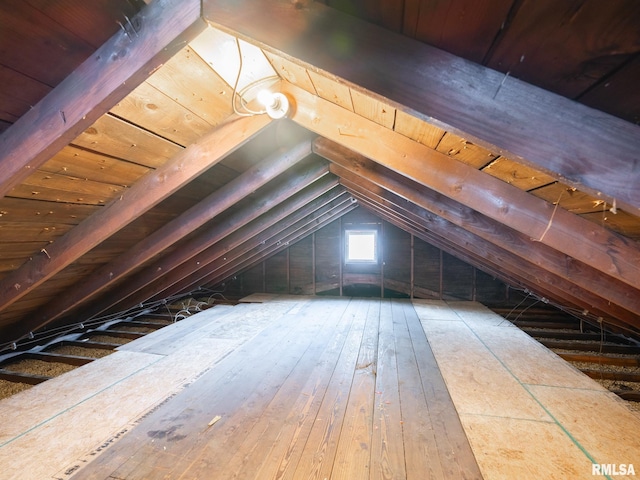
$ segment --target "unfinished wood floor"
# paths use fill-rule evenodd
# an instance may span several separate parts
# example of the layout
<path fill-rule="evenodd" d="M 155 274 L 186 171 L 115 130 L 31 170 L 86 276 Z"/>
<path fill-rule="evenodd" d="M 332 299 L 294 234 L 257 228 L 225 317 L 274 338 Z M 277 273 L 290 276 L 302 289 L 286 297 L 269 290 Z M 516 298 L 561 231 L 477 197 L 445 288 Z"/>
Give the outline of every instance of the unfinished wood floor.
<path fill-rule="evenodd" d="M 486 480 L 636 478 L 640 471 L 640 416 L 628 409 L 624 402 L 501 317 L 478 303 L 423 300 L 408 301 L 264 295 L 252 295 L 250 304 L 233 307 L 215 307 L 120 347 L 116 353 L 0 401 L 0 478 L 9 480 L 130 479 L 372 479 L 482 478 Z M 632 465 L 635 474 L 610 474 Z"/>
<path fill-rule="evenodd" d="M 439 478 L 462 479 L 482 478 L 474 456 L 414 308 L 409 301 L 316 298 L 293 304 L 292 308 L 184 390 L 146 417 L 130 432 L 75 475 L 73 479 L 346 479 L 418 479 Z"/>

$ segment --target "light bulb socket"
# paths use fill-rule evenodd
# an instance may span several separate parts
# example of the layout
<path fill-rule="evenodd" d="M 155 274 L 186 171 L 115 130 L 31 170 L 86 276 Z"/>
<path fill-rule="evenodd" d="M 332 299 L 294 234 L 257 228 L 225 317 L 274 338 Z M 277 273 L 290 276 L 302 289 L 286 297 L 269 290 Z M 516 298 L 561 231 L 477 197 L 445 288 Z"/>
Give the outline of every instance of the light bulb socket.
<path fill-rule="evenodd" d="M 273 119 L 279 119 L 284 118 L 289 114 L 290 108 L 290 103 L 288 97 L 282 93 L 278 92 L 273 93 L 269 92 L 260 92 L 258 95 L 258 100 L 262 103 L 265 108 L 265 112 Z"/>

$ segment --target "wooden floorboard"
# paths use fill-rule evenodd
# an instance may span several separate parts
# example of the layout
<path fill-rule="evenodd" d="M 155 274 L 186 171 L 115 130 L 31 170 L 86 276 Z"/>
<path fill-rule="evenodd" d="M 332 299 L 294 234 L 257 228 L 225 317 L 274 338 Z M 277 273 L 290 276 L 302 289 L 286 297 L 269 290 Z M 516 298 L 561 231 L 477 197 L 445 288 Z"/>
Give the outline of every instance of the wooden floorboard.
<path fill-rule="evenodd" d="M 380 320 L 379 324 L 378 357 L 376 372 L 376 381 L 374 411 L 374 422 L 372 444 L 371 471 L 370 476 L 371 480 L 401 479 L 406 478 L 405 462 L 404 463 L 405 447 L 402 437 L 402 420 L 400 408 L 400 395 L 398 385 L 398 367 L 396 359 L 396 351 L 393 328 L 393 319 L 391 303 L 386 301 L 381 304 Z"/>
<path fill-rule="evenodd" d="M 421 383 L 427 407 L 426 411 L 429 415 L 438 453 L 432 457 L 435 463 L 439 459 L 441 472 L 434 471 L 434 478 L 469 479 L 481 477 L 475 458 L 466 437 L 457 412 L 419 319 L 415 309 L 408 302 L 402 304 L 412 344 L 415 361 L 420 373 Z"/>
<path fill-rule="evenodd" d="M 447 392 L 437 366 L 418 361 L 428 348 L 425 334 L 417 335 L 420 324 L 411 303 L 372 299 L 314 298 L 279 319 L 140 422 L 138 426 L 74 476 L 73 479 L 195 479 L 199 478 L 270 479 L 376 479 L 481 478 L 465 436 L 450 398 L 444 395 L 429 399 L 424 386 Z M 438 445 L 437 436 L 443 427 L 452 429 L 444 446 Z M 461 463 L 459 467 L 443 467 L 442 463 Z M 434 408 L 438 416 L 431 416 L 429 408 Z M 447 408 L 433 402 L 448 402 Z M 461 448 L 454 454 L 448 449 Z"/>
<path fill-rule="evenodd" d="M 498 315 L 475 302 L 418 301 L 265 295 L 252 298 L 260 301 L 202 313 L 133 342 L 115 353 L 0 402 L 0 415 L 9 420 L 0 423 L 0 478 L 21 480 L 68 479 L 152 480 L 165 479 L 326 480 L 485 479 L 592 478 L 592 464 L 640 465 L 640 419 L 622 401 Z"/>
<path fill-rule="evenodd" d="M 422 325 L 481 471 L 485 479 L 551 479 L 636 478 L 640 461 L 640 417 L 633 412 L 616 396 L 577 370 L 508 321 L 476 302 L 453 302 L 418 300 L 414 303 Z M 594 475 L 604 465 L 610 471 L 631 465 L 635 467 L 635 475 Z"/>

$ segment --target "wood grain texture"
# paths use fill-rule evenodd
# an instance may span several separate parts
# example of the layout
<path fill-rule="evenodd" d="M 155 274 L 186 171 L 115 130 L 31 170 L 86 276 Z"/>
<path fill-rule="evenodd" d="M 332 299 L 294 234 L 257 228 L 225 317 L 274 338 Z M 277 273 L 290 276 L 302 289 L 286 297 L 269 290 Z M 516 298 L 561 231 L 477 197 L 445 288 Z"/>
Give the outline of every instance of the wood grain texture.
<path fill-rule="evenodd" d="M 267 157 L 253 168 L 210 195 L 193 207 L 167 223 L 140 242 L 133 246 L 124 254 L 114 259 L 95 273 L 91 281 L 83 282 L 73 293 L 50 307 L 46 317 L 40 319 L 44 324 L 60 316 L 92 295 L 96 295 L 134 269 L 170 247 L 188 233 L 192 232 L 242 199 L 249 193 L 259 188 L 278 175 L 307 156 L 310 151 L 310 143 L 302 143 L 287 149 L 282 149 Z"/>
<path fill-rule="evenodd" d="M 562 209 L 555 209 L 546 202 L 535 202 L 529 194 L 459 162 L 452 162 L 443 154 L 435 152 L 364 119 L 356 119 L 350 113 L 316 97 L 312 97 L 302 90 L 295 89 L 298 107 L 292 119 L 320 133 L 325 138 L 315 141 L 316 145 L 334 142 L 376 162 L 485 215 L 541 243 L 567 254 L 632 286 L 636 285 L 640 275 L 640 269 L 627 260 L 634 258 L 640 260 L 640 254 L 635 245 L 603 228 L 599 229 L 594 225 Z M 325 116 L 332 117 L 332 124 L 323 124 L 316 119 Z M 340 132 L 341 128 L 348 129 L 349 136 Z M 487 190 L 494 193 L 490 196 L 486 195 Z M 580 243 L 581 249 L 572 248 Z"/>
<path fill-rule="evenodd" d="M 247 117 L 239 119 L 234 118 L 182 152 L 163 167 L 149 174 L 104 208 L 49 247 L 49 256 L 42 254 L 0 281 L 0 304 L 7 306 L 26 294 L 81 256 L 106 238 L 126 225 L 175 191 L 245 142 L 269 123 L 269 119 L 262 117 Z"/>
<path fill-rule="evenodd" d="M 627 292 L 618 296 L 616 302 L 634 312 L 640 311 L 636 285 L 631 284 L 625 285 L 612 278 L 607 278 L 595 269 L 579 262 L 568 259 L 567 255 L 547 245 L 539 245 L 527 235 L 513 230 L 490 218 L 481 215 L 472 207 L 462 205 L 432 191 L 407 182 L 391 172 L 386 171 L 370 160 L 341 148 L 333 151 L 329 149 L 316 150 L 331 160 L 338 168 L 332 166 L 332 170 L 338 175 L 344 178 L 347 172 L 354 175 L 349 177 L 350 182 L 358 183 L 358 179 L 364 179 L 366 185 L 374 184 L 376 188 L 389 191 L 435 214 L 423 219 L 434 225 L 442 221 L 450 222 L 514 255 L 512 258 L 522 257 L 525 263 L 535 258 L 538 266 L 569 281 L 568 290 L 573 290 L 569 284 L 574 283 L 584 289 L 598 295 L 605 290 L 610 295 L 616 295 L 619 287 Z M 329 145 L 326 140 L 319 140 L 315 143 L 318 147 L 322 144 Z M 524 250 L 528 255 L 521 255 Z"/>
<path fill-rule="evenodd" d="M 182 243 L 180 248 L 172 252 L 129 279 L 127 284 L 115 290 L 116 294 L 105 298 L 106 302 L 99 302 L 91 307 L 91 312 L 99 312 L 118 303 L 125 301 L 134 304 L 156 296 L 161 297 L 167 289 L 189 277 L 194 285 L 202 285 L 201 280 L 223 265 L 231 265 L 237 259 L 260 243 L 265 242 L 276 232 L 283 229 L 279 223 L 287 216 L 290 222 L 295 222 L 321 207 L 331 203 L 331 208 L 344 201 L 337 202 L 344 190 L 332 188 L 335 182 L 320 181 L 305 191 L 295 194 L 283 184 L 282 194 L 291 193 L 291 200 L 281 202 L 267 210 L 268 202 L 263 209 L 269 211 L 263 212 L 251 206 L 238 212 L 216 225 L 204 230 L 201 234 L 187 242 Z M 210 265 L 221 257 L 229 260 Z M 250 245 L 238 248 L 249 240 L 253 240 Z M 127 299 L 133 296 L 132 300 Z"/>
<path fill-rule="evenodd" d="M 509 0 L 484 0 L 480 2 L 472 0 L 455 0 L 447 2 L 406 0 L 405 4 L 410 4 L 412 8 L 405 8 L 405 34 L 453 54 L 469 59 L 477 63 L 481 63 L 492 46 L 496 36 L 503 28 L 513 3 Z"/>
<path fill-rule="evenodd" d="M 452 254 L 459 258 L 500 278 L 508 284 L 528 287 L 543 296 L 590 309 L 596 308 L 600 311 L 634 324 L 635 314 L 625 310 L 599 294 L 576 290 L 573 284 L 560 276 L 544 270 L 538 265 L 520 258 L 518 254 L 511 253 L 487 242 L 469 232 L 459 231 L 460 227 L 440 218 L 428 214 L 409 204 L 400 197 L 393 194 L 376 191 L 376 186 L 364 182 L 364 188 L 348 183 L 344 183 L 363 205 L 370 207 L 377 215 Z M 434 258 L 431 264 L 431 290 L 438 292 L 435 296 L 439 297 L 444 293 L 440 258 Z M 420 226 L 427 220 L 430 226 L 428 232 Z M 531 276 L 541 280 L 535 284 L 530 281 Z M 467 288 L 464 283 L 460 282 L 460 288 Z"/>
<path fill-rule="evenodd" d="M 205 27 L 200 18 L 200 3 L 196 1 L 182 1 L 162 0 L 147 7 L 136 19 L 140 25 L 135 44 L 124 31 L 116 34 L 99 49 L 94 56 L 83 63 L 69 76 L 64 79 L 47 97 L 19 119 L 2 137 L 0 144 L 0 165 L 4 174 L 0 189 L 2 196 L 86 129 L 148 76 L 149 72 L 156 68 L 182 48 L 182 42 L 190 40 Z"/>
<path fill-rule="evenodd" d="M 404 108 L 425 120 L 438 122 L 442 127 L 490 150 L 570 180 L 573 184 L 616 198 L 637 210 L 640 206 L 640 193 L 627 186 L 638 183 L 640 174 L 627 159 L 638 159 L 639 127 L 524 83 L 511 76 L 507 79 L 500 73 L 384 30 L 316 3 L 305 4 L 305 8 L 274 0 L 262 0 L 251 10 L 222 1 L 209 0 L 204 6 L 204 15 L 214 24 L 252 39 L 264 49 L 292 58 L 302 65 L 328 72 L 355 88 L 368 90 L 387 98 L 399 108 Z M 344 38 L 339 50 L 331 42 L 335 37 Z M 416 65 L 415 58 L 426 60 Z M 590 2 L 595 9 L 597 2 Z"/>
<path fill-rule="evenodd" d="M 637 52 L 638 31 L 637 26 L 640 19 L 640 9 L 635 1 L 620 1 L 603 11 L 599 2 L 591 0 L 576 0 L 560 3 L 551 0 L 539 1 L 525 0 L 488 59 L 487 66 L 503 72 L 510 71 L 516 78 L 525 77 L 531 83 L 573 99 L 593 85 L 595 81 L 607 75 Z"/>
<path fill-rule="evenodd" d="M 306 225 L 305 232 L 325 215 L 339 208 L 347 201 L 340 190 L 326 194 L 334 198 L 328 203 L 326 197 L 310 201 L 304 206 L 296 206 L 297 201 L 306 195 L 298 196 L 294 201 L 279 205 L 281 211 L 268 212 L 265 217 L 249 222 L 226 236 L 222 236 L 217 228 L 212 230 L 211 240 L 206 242 L 206 248 L 189 260 L 173 266 L 169 275 L 164 275 L 158 278 L 151 275 L 154 270 L 149 269 L 132 279 L 132 288 L 122 288 L 122 300 L 117 297 L 120 306 L 124 304 L 132 305 L 153 298 L 162 298 L 178 291 L 186 291 L 209 283 L 223 274 L 234 274 L 238 272 L 238 265 L 268 258 L 267 253 L 272 252 L 290 240 L 285 235 L 291 236 Z M 204 237 L 196 240 L 202 249 L 204 245 Z M 114 299 L 108 299 L 107 307 L 115 304 Z M 176 255 L 170 255 L 167 260 L 173 260 Z"/>

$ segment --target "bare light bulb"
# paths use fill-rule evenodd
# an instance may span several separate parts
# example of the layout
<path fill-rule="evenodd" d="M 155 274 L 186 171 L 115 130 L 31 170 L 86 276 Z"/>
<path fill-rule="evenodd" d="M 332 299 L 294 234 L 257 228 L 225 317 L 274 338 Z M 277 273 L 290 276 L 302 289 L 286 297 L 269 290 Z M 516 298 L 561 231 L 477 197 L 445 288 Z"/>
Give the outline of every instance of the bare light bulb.
<path fill-rule="evenodd" d="M 261 90 L 257 96 L 258 102 L 264 106 L 267 114 L 273 119 L 280 119 L 285 117 L 289 112 L 289 100 L 285 95 L 279 92 L 273 93 L 267 90 Z"/>

